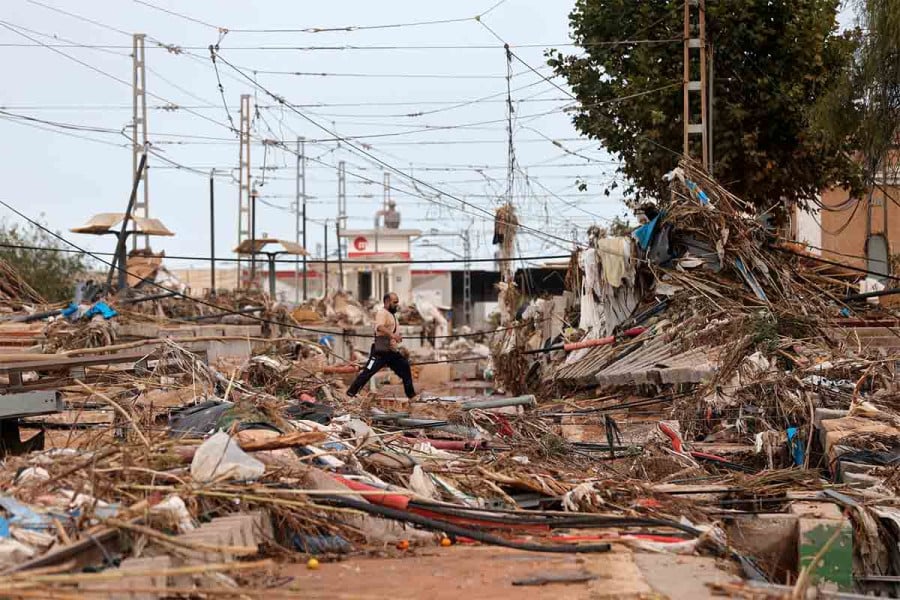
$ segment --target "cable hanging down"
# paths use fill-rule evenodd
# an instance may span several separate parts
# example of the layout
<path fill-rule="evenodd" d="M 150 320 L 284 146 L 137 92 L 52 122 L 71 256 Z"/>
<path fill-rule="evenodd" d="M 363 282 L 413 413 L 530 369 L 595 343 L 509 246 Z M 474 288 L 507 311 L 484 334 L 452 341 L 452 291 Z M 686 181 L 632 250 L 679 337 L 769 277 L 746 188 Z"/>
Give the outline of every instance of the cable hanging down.
<path fill-rule="evenodd" d="M 334 136 L 337 141 L 344 141 L 345 145 L 350 147 L 374 162 L 383 166 L 411 180 L 414 184 L 420 184 L 438 193 L 438 197 L 446 197 L 485 215 L 489 218 L 493 219 L 494 215 L 489 211 L 481 207 L 465 201 L 455 195 L 446 193 L 435 186 L 407 174 L 403 171 L 370 154 L 367 151 L 347 142 L 347 137 Z M 325 131 L 330 131 L 299 111 L 290 106 L 283 98 L 279 98 L 250 78 L 238 68 L 226 61 L 224 62 L 237 72 L 241 77 L 277 100 L 281 105 L 291 107 L 292 110 L 304 118 Z M 535 228 L 520 224 L 520 228 L 544 239 L 549 239 L 561 241 L 570 244 L 574 243 L 577 245 L 576 241 L 557 236 Z M 131 85 L 123 80 L 118 78 L 66 54 L 55 50 L 60 54 L 117 81 L 126 85 Z M 63 13 L 121 33 L 121 31 L 109 26 L 63 11 Z M 199 117 L 219 125 L 223 125 L 222 123 L 198 113 L 194 113 Z M 447 206 L 430 197 L 426 197 L 425 199 L 443 206 Z M 462 210 L 459 206 L 452 205 L 447 208 L 458 210 Z M 164 101 L 169 101 L 154 94 L 149 95 L 159 98 Z M 37 2 L 32 2 L 50 9 L 54 7 L 48 7 Z M 29 37 L 16 31 L 25 38 Z M 224 125 L 227 129 L 232 130 L 228 125 Z M 289 152 L 293 153 L 292 150 L 285 148 Z M 534 70 L 530 65 L 529 69 Z M 542 79 L 548 79 L 542 76 Z"/>
<path fill-rule="evenodd" d="M 254 316 L 240 311 L 233 311 L 215 304 L 166 287 L 158 283 L 145 280 L 147 284 L 171 295 L 206 307 L 221 311 L 221 315 L 216 316 L 240 315 L 254 321 L 271 325 L 313 333 L 346 337 L 372 338 L 370 334 L 359 334 L 348 332 L 338 332 L 307 327 Z M 35 227 L 108 267 L 112 267 L 128 276 L 142 280 L 140 275 L 127 271 L 127 266 L 123 265 L 115 266 L 113 262 L 101 258 L 98 254 L 84 249 L 66 238 L 26 215 L 5 201 L 0 198 L 0 204 Z M 527 322 L 486 332 L 479 332 L 432 336 L 436 339 L 450 339 L 470 337 L 478 337 L 521 328 L 529 324 Z"/>
<path fill-rule="evenodd" d="M 361 155 L 404 178 L 408 179 L 415 185 L 420 185 L 438 194 L 486 215 L 492 219 L 496 216 L 490 211 L 480 206 L 471 203 L 466 200 L 439 188 L 408 173 L 381 159 L 364 148 L 343 137 L 296 108 L 283 97 L 276 94 L 245 73 L 240 69 L 216 52 L 217 59 L 232 69 L 252 85 L 311 124 L 338 140 L 347 147 L 353 149 L 357 154 Z M 576 241 L 546 233 L 518 222 L 517 227 L 543 238 L 551 238 L 565 243 L 578 245 Z M 281 146 L 287 151 L 293 153 L 290 148 L 283 144 Z M 460 206 L 455 209 L 461 210 Z"/>

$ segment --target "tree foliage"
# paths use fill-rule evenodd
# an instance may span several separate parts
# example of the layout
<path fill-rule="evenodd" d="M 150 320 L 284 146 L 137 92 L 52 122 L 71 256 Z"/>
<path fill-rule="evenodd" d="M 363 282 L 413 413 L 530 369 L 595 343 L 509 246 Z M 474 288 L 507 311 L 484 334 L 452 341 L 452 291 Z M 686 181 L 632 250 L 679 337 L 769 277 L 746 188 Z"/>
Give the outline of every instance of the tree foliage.
<path fill-rule="evenodd" d="M 835 85 L 817 103 L 812 112 L 814 122 L 833 143 L 840 143 L 857 152 L 864 169 L 865 184 L 871 185 L 881 170 L 896 172 L 898 165 L 896 150 L 900 128 L 900 3 L 895 0 L 857 0 L 853 3 L 859 26 L 853 33 L 859 46 L 851 60 L 838 74 Z"/>
<path fill-rule="evenodd" d="M 30 286 L 51 302 L 61 301 L 71 298 L 76 277 L 86 271 L 87 266 L 82 255 L 78 254 L 56 251 L 62 247 L 59 241 L 49 233 L 33 225 L 22 226 L 3 222 L 0 226 L 0 257 L 12 266 Z"/>
<path fill-rule="evenodd" d="M 714 174 L 729 190 L 767 210 L 783 199 L 807 203 L 824 187 L 835 184 L 859 188 L 859 169 L 847 152 L 842 152 L 833 138 L 823 135 L 810 124 L 809 109 L 834 84 L 855 48 L 853 36 L 838 34 L 835 19 L 840 0 L 706 0 L 707 40 L 714 50 Z M 675 166 L 683 150 L 683 2 L 674 0 L 577 0 L 570 17 L 572 38 L 583 51 L 569 56 L 555 50 L 548 51 L 548 63 L 569 82 L 579 102 L 572 119 L 577 129 L 620 157 L 634 203 L 646 197 L 667 197 L 663 174 Z M 670 87 L 631 98 L 626 98 L 666 86 Z M 667 41 L 635 43 L 647 39 Z"/>
<path fill-rule="evenodd" d="M 622 218 L 617 215 L 609 222 L 608 229 L 610 237 L 621 237 L 629 235 L 634 228 L 627 220 Z"/>

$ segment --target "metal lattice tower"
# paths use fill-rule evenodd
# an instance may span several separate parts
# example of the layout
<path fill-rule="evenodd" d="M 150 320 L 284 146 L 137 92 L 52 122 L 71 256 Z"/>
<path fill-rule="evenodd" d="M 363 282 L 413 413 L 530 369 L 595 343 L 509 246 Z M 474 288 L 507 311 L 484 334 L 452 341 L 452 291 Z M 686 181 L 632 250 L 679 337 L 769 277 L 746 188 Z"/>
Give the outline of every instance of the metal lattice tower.
<path fill-rule="evenodd" d="M 250 237 L 252 224 L 251 203 L 250 195 L 251 191 L 250 148 L 250 120 L 251 116 L 250 95 L 245 94 L 240 97 L 239 164 L 239 200 L 238 223 L 238 245 Z M 237 264 L 239 280 L 242 274 L 240 256 Z"/>
<path fill-rule="evenodd" d="M 346 178 L 345 161 L 339 161 L 338 166 L 338 189 L 337 193 L 338 199 L 338 221 L 341 230 L 346 230 L 347 222 L 347 208 L 346 185 Z"/>
<path fill-rule="evenodd" d="M 337 255 L 340 273 L 338 290 L 343 290 L 344 283 L 343 278 L 343 249 L 344 247 L 340 232 L 345 231 L 347 226 L 347 209 L 345 161 L 339 161 L 338 166 L 338 190 L 337 194 L 338 202 L 338 214 L 335 225 L 337 248 Z"/>
<path fill-rule="evenodd" d="M 709 158 L 707 114 L 707 76 L 706 51 L 705 0 L 687 0 L 684 5 L 684 43 L 683 90 L 683 119 L 684 129 L 683 152 L 686 157 L 696 160 L 707 170 L 709 169 Z M 699 115 L 696 109 L 699 102 Z"/>
<path fill-rule="evenodd" d="M 471 326 L 472 322 L 472 305 L 471 282 L 471 249 L 470 232 L 467 228 L 462 234 L 464 249 L 463 294 L 463 318 L 466 325 Z"/>
<path fill-rule="evenodd" d="M 132 169 L 129 179 L 133 178 L 138 169 L 141 158 L 148 144 L 146 90 L 145 45 L 145 34 L 133 34 L 133 104 L 132 129 Z M 149 209 L 148 168 L 144 167 L 140 176 L 139 183 L 140 188 L 136 196 L 133 211 L 133 216 L 146 218 L 150 216 Z M 149 236 L 132 236 L 132 249 L 138 249 L 138 237 L 142 238 L 144 248 L 149 249 Z"/>
<path fill-rule="evenodd" d="M 297 144 L 297 167 L 295 213 L 295 243 L 305 248 L 306 244 L 306 168 L 305 141 L 298 137 Z M 300 303 L 300 258 L 295 264 L 295 302 Z M 303 270 L 303 301 L 307 299 L 308 286 L 307 281 L 307 260 L 305 254 L 302 258 Z"/>

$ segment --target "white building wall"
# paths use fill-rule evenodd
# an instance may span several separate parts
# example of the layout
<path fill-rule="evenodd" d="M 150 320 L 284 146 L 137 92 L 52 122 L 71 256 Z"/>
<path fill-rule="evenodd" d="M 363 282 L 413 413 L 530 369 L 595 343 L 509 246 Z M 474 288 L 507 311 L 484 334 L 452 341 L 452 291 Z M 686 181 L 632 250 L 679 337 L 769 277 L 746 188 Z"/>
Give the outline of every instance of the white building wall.
<path fill-rule="evenodd" d="M 450 272 L 442 272 L 440 273 L 426 273 L 412 274 L 411 278 L 412 284 L 412 292 L 413 302 L 418 302 L 420 298 L 438 306 L 450 306 L 452 303 L 452 289 L 451 276 Z"/>
<path fill-rule="evenodd" d="M 808 244 L 810 252 L 817 255 L 822 252 L 818 249 L 822 247 L 822 231 L 820 217 L 820 210 L 818 206 L 812 206 L 808 212 L 796 206 L 794 215 L 795 223 L 796 241 L 804 244 Z"/>

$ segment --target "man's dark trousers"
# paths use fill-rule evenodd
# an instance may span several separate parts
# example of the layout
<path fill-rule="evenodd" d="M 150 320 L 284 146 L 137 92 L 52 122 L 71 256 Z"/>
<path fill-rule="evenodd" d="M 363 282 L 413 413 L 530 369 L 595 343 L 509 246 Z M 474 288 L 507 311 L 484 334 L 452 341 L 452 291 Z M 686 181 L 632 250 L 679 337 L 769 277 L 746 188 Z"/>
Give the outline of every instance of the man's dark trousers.
<path fill-rule="evenodd" d="M 353 382 L 347 392 L 348 396 L 355 396 L 378 371 L 387 366 L 403 381 L 404 389 L 407 398 L 412 398 L 416 396 L 413 384 L 410 364 L 406 358 L 398 352 L 393 350 L 376 354 L 373 349 L 363 369 Z"/>

